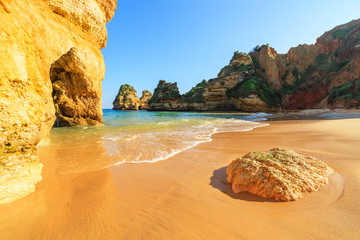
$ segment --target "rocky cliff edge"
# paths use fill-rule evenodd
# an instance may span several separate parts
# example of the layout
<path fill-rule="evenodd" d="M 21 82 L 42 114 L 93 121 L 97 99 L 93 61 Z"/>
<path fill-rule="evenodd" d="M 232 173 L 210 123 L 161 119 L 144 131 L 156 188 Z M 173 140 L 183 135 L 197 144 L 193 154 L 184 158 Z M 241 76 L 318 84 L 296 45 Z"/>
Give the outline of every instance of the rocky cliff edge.
<path fill-rule="evenodd" d="M 176 87 L 171 94 L 176 98 L 160 93 L 169 91 L 165 88 L 169 83 L 159 83 L 155 91 L 157 92 L 150 101 L 150 110 L 156 110 L 187 111 L 191 110 L 202 111 L 213 110 L 226 111 L 231 110 L 253 112 L 261 111 L 268 112 L 273 112 L 285 110 L 298 110 L 314 108 L 341 108 L 345 109 L 354 108 L 360 108 L 360 19 L 336 27 L 325 33 L 312 45 L 300 45 L 291 49 L 285 54 L 280 54 L 268 45 L 257 46 L 248 54 L 236 52 L 228 65 L 221 69 L 217 77 L 208 81 L 203 81 L 181 97 Z"/>
<path fill-rule="evenodd" d="M 102 123 L 101 98 L 101 82 L 104 77 L 105 68 L 102 54 L 99 50 L 106 46 L 107 35 L 105 24 L 113 17 L 116 6 L 117 0 L 25 0 L 21 1 L 5 0 L 0 0 L 0 56 L 1 60 L 0 71 L 0 183 L 0 203 L 8 202 L 26 195 L 33 191 L 35 187 L 35 183 L 41 180 L 41 166 L 36 154 L 36 146 L 39 142 L 48 140 L 50 130 L 56 120 L 57 126 L 88 125 L 96 125 Z"/>

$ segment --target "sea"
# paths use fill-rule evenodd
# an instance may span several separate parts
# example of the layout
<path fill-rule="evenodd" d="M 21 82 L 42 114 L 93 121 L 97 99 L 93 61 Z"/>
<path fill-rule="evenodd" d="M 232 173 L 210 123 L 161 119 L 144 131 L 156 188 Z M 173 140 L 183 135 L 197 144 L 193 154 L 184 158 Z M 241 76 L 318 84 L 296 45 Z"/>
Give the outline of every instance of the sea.
<path fill-rule="evenodd" d="M 258 122 L 263 121 L 271 114 L 261 113 L 217 112 L 161 112 L 139 111 L 123 111 L 103 109 L 103 126 L 70 127 L 54 128 L 51 131 L 51 141 L 49 147 L 56 149 L 54 154 L 57 154 L 58 163 L 63 162 L 67 164 L 61 167 L 61 171 L 75 171 L 81 167 L 83 172 L 84 163 L 90 170 L 94 170 L 125 163 L 150 163 L 165 160 L 185 150 L 202 143 L 212 141 L 212 135 L 217 133 L 249 131 L 255 128 L 269 125 L 265 123 Z"/>

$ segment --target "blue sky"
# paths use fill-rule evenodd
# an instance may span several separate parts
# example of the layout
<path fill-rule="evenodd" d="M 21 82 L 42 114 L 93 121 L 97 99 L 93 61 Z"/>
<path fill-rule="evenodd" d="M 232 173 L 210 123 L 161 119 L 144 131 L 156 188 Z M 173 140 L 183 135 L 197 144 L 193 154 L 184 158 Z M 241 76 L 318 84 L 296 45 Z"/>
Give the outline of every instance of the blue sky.
<path fill-rule="evenodd" d="M 107 47 L 102 50 L 107 70 L 102 84 L 103 88 L 103 108 L 112 108 L 112 103 L 121 85 L 126 83 L 134 86 L 140 97 L 142 90 L 146 89 L 152 92 L 160 79 L 172 82 L 177 82 L 181 93 L 185 93 L 203 79 L 214 78 L 223 66 L 227 65 L 232 56 L 234 51 L 248 52 L 257 45 L 268 44 L 280 53 L 286 53 L 290 48 L 304 43 L 313 44 L 320 35 L 336 26 L 360 17 L 360 0 L 305 0 L 301 1 L 279 0 L 172 0 L 118 0 L 118 8 L 111 22 L 107 23 L 108 35 Z"/>

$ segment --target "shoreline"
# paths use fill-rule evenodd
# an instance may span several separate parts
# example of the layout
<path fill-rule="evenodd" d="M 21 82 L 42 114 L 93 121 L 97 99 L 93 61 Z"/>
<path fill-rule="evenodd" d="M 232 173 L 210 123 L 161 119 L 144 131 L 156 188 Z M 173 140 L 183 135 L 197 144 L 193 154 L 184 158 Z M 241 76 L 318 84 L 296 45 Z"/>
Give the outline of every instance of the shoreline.
<path fill-rule="evenodd" d="M 257 239 L 261 238 L 276 239 L 302 239 L 306 238 L 323 239 L 351 239 L 359 236 L 360 208 L 358 186 L 360 182 L 360 151 L 358 147 L 360 136 L 356 131 L 360 126 L 360 119 L 346 119 L 344 120 L 304 120 L 263 122 L 271 125 L 243 132 L 214 133 L 212 142 L 206 142 L 184 151 L 166 160 L 150 164 L 122 164 L 105 169 L 93 171 L 67 172 L 61 158 L 56 158 L 56 153 L 47 151 L 45 147 L 39 148 L 39 157 L 44 164 L 43 179 L 37 186 L 37 190 L 25 198 L 0 206 L 0 238 L 10 239 L 50 239 L 145 239 Z M 295 202 L 276 202 L 244 193 L 234 195 L 226 181 L 225 169 L 231 161 L 251 151 L 264 151 L 275 147 L 283 147 L 292 149 L 301 154 L 313 156 L 325 162 L 335 169 L 336 173 L 331 176 L 327 185 Z"/>

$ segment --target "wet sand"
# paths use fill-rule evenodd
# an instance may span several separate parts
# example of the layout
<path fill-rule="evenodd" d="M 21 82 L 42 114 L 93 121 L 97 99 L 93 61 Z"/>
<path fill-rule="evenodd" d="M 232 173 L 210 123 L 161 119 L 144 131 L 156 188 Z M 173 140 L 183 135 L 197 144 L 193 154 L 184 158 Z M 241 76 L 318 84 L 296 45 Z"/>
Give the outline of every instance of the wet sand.
<path fill-rule="evenodd" d="M 99 144 L 91 147 L 92 151 L 80 144 L 71 149 L 81 156 L 75 160 L 76 164 L 64 162 L 64 154 L 72 155 L 70 149 L 55 149 L 51 145 L 39 147 L 39 157 L 44 164 L 43 179 L 37 186 L 37 190 L 25 198 L 0 206 L 0 239 L 265 239 L 357 239 L 360 235 L 360 119 L 342 120 L 294 121 L 270 122 L 270 126 L 258 128 L 248 132 L 224 133 L 212 135 L 213 141 L 200 144 L 169 159 L 155 163 L 141 164 L 124 164 L 98 170 L 88 165 L 89 159 L 92 165 L 100 165 L 105 163 L 95 163 L 97 158 L 103 161 L 106 157 L 106 149 Z M 328 185 L 296 202 L 278 202 L 253 196 L 247 193 L 233 194 L 230 187 L 226 182 L 225 167 L 234 159 L 250 151 L 259 151 L 268 150 L 274 147 L 290 148 L 302 154 L 315 156 L 329 164 L 337 172 L 331 176 Z"/>

